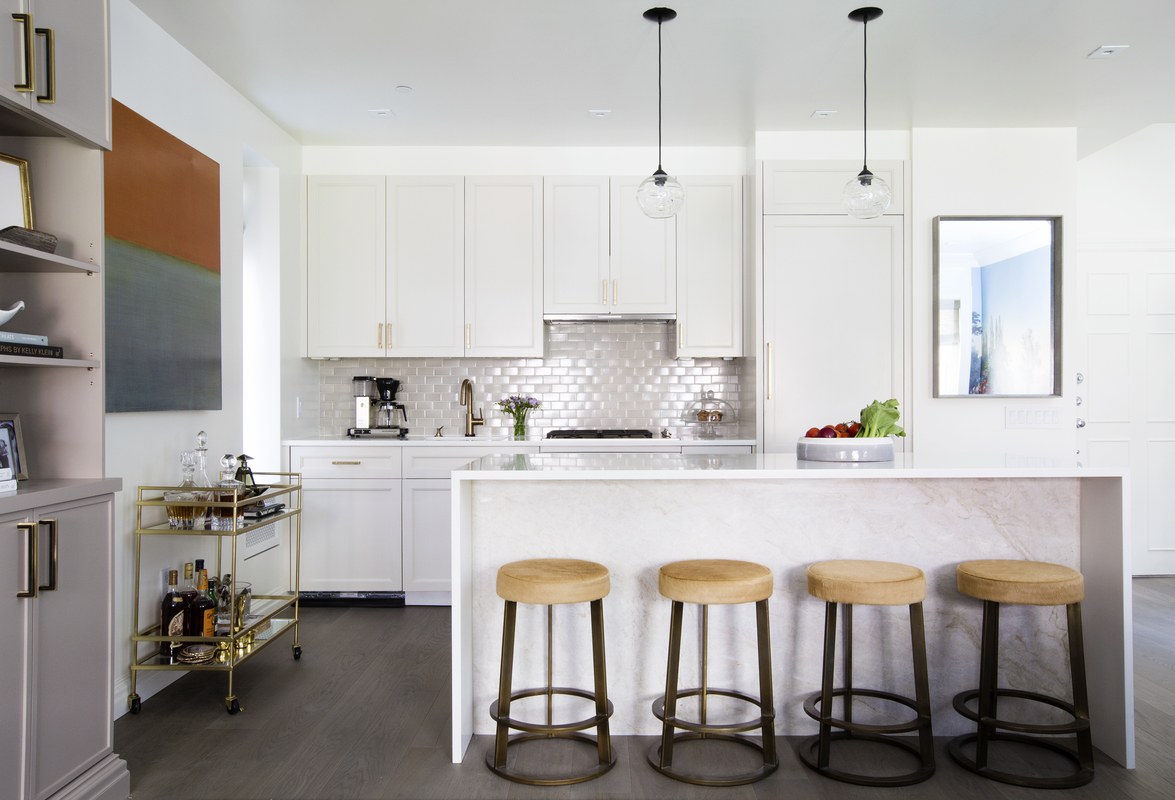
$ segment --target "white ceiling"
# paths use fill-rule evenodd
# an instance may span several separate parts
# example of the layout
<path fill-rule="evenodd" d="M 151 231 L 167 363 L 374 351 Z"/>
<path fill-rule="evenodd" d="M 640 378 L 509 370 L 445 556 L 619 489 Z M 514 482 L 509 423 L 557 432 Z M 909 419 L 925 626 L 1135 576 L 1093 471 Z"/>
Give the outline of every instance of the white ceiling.
<path fill-rule="evenodd" d="M 132 0 L 141 10 L 305 145 L 623 146 L 656 144 L 657 25 L 641 17 L 651 0 L 247 0 Z M 1078 127 L 1081 152 L 1085 154 L 1152 122 L 1175 122 L 1175 0 L 887 0 L 882 17 L 869 25 L 870 130 L 922 127 Z M 846 18 L 860 0 L 669 0 L 679 18 L 663 25 L 664 146 L 747 146 L 754 131 L 860 130 L 862 26 Z M 1114 59 L 1090 60 L 1086 55 L 1100 45 L 1131 45 Z M 837 110 L 828 120 L 811 119 L 815 109 Z M 391 109 L 393 116 L 375 119 L 369 109 Z M 611 109 L 606 119 L 589 116 L 588 109 Z"/>

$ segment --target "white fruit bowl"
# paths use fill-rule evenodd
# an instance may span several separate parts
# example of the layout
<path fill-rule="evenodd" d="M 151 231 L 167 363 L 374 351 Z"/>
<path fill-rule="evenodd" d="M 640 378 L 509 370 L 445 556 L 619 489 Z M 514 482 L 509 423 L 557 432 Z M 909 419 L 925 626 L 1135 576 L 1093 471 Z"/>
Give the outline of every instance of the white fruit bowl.
<path fill-rule="evenodd" d="M 895 458 L 892 437 L 862 438 L 828 438 L 800 437 L 797 446 L 797 458 L 802 460 L 840 462 L 878 462 L 891 461 Z"/>

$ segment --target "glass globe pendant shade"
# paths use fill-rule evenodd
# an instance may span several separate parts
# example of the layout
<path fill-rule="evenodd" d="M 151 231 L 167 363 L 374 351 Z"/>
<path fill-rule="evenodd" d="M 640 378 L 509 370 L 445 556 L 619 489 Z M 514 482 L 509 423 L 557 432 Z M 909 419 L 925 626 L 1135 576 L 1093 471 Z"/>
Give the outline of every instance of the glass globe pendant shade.
<path fill-rule="evenodd" d="M 681 207 L 684 201 L 684 189 L 678 181 L 660 168 L 642 182 L 637 189 L 637 202 L 644 213 L 651 218 L 666 218 L 673 217 Z"/>
<path fill-rule="evenodd" d="M 856 219 L 872 219 L 881 216 L 892 204 L 892 190 L 885 181 L 875 176 L 868 169 L 863 169 L 859 174 L 846 183 L 842 195 L 842 202 L 848 214 Z"/>

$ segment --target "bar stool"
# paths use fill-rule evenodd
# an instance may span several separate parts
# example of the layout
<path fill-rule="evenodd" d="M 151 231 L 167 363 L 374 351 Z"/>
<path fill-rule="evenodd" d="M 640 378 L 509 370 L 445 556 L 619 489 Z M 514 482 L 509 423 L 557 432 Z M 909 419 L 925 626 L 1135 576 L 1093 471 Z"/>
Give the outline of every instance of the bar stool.
<path fill-rule="evenodd" d="M 501 566 L 497 573 L 496 592 L 505 602 L 499 690 L 498 699 L 490 705 L 490 716 L 497 722 L 494 747 L 487 754 L 487 765 L 495 774 L 516 782 L 532 785 L 563 785 L 583 782 L 600 776 L 612 768 L 616 760 L 610 741 L 609 721 L 614 705 L 607 699 L 602 599 L 610 590 L 609 572 L 603 565 L 585 560 L 551 558 L 516 561 Z M 553 658 L 552 653 L 553 605 L 590 602 L 594 683 L 594 691 L 553 686 Z M 547 605 L 547 652 L 546 687 L 512 691 L 512 680 L 517 603 Z M 591 769 L 580 773 L 549 776 L 522 772 L 507 765 L 508 749 L 521 743 L 545 739 L 565 739 L 588 744 L 597 749 L 597 764 Z M 566 695 L 594 701 L 596 714 L 578 721 L 555 724 L 552 718 L 553 695 Z M 546 697 L 546 723 L 531 723 L 510 717 L 512 702 L 523 698 Z M 595 727 L 596 738 L 579 732 Z M 523 731 L 511 737 L 510 730 Z"/>
<path fill-rule="evenodd" d="M 948 744 L 948 752 L 963 768 L 997 781 L 1034 788 L 1071 788 L 1091 782 L 1094 770 L 1085 669 L 1081 615 L 1084 581 L 1081 573 L 1065 566 L 1042 562 L 1014 560 L 980 560 L 960 563 L 956 571 L 958 592 L 984 601 L 980 659 L 979 689 L 958 693 L 952 702 L 956 712 L 978 724 L 976 732 L 957 737 Z M 1044 606 L 1066 605 L 1073 703 L 1034 692 L 998 687 L 999 612 L 1001 603 Z M 993 769 L 989 764 L 989 744 L 994 741 L 1013 742 L 1054 752 L 1074 763 L 1077 769 L 1069 775 L 1037 777 Z M 999 719 L 996 703 L 1003 696 L 1049 705 L 1070 715 L 1073 721 L 1056 724 L 1033 724 Z M 1075 733 L 1076 752 L 1045 737 Z M 975 757 L 964 754 L 963 747 L 975 742 Z M 978 698 L 977 710 L 972 710 L 967 703 Z"/>
<path fill-rule="evenodd" d="M 935 771 L 923 610 L 926 583 L 923 572 L 916 567 L 892 562 L 860 560 L 833 560 L 813 563 L 807 567 L 808 592 L 826 603 L 822 688 L 808 697 L 804 704 L 805 713 L 819 722 L 819 733 L 801 741 L 797 753 L 803 763 L 823 775 L 840 781 L 867 786 L 905 786 L 927 780 Z M 909 605 L 915 695 L 913 699 L 885 691 L 853 687 L 852 673 L 852 610 L 854 604 L 895 606 Z M 833 768 L 830 763 L 833 743 L 846 740 L 874 742 L 905 749 L 918 759 L 918 769 L 899 775 L 869 775 Z M 875 698 L 906 706 L 917 713 L 911 720 L 889 724 L 867 724 L 853 721 L 852 703 L 855 697 Z M 838 604 L 843 606 L 843 688 L 833 688 Z M 843 720 L 832 716 L 833 697 L 842 697 Z M 891 735 L 915 731 L 919 734 L 917 747 L 907 737 Z"/>
<path fill-rule="evenodd" d="M 660 773 L 686 783 L 710 786 L 731 786 L 755 782 L 774 772 L 778 765 L 775 741 L 768 603 L 773 590 L 773 575 L 767 567 L 750 562 L 727 560 L 689 560 L 666 564 L 659 569 L 659 593 L 672 601 L 670 634 L 665 694 L 653 701 L 652 712 L 663 724 L 662 737 L 648 752 L 649 763 Z M 708 606 L 712 604 L 737 604 L 756 603 L 759 698 L 729 689 L 715 689 L 707 686 Z M 676 743 L 702 739 L 719 740 L 737 743 L 762 753 L 762 767 L 751 772 L 731 775 L 709 775 L 684 772 L 673 764 L 674 748 Z M 701 687 L 684 690 L 678 688 L 683 612 L 683 603 L 701 605 Z M 729 723 L 711 723 L 707 721 L 707 700 L 710 695 L 732 698 L 749 703 L 759 711 L 759 715 L 746 721 Z M 700 700 L 700 718 L 696 722 L 677 717 L 678 699 L 695 696 Z M 740 733 L 761 729 L 761 744 Z"/>

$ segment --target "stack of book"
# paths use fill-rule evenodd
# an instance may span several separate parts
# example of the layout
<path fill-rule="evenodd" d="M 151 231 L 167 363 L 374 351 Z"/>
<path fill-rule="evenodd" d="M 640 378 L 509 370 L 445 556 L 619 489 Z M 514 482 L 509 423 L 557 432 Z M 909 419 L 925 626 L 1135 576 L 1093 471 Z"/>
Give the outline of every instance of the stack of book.
<path fill-rule="evenodd" d="M 63 347 L 49 345 L 47 336 L 35 334 L 20 333 L 0 330 L 0 355 L 11 355 L 50 358 L 63 358 Z"/>

